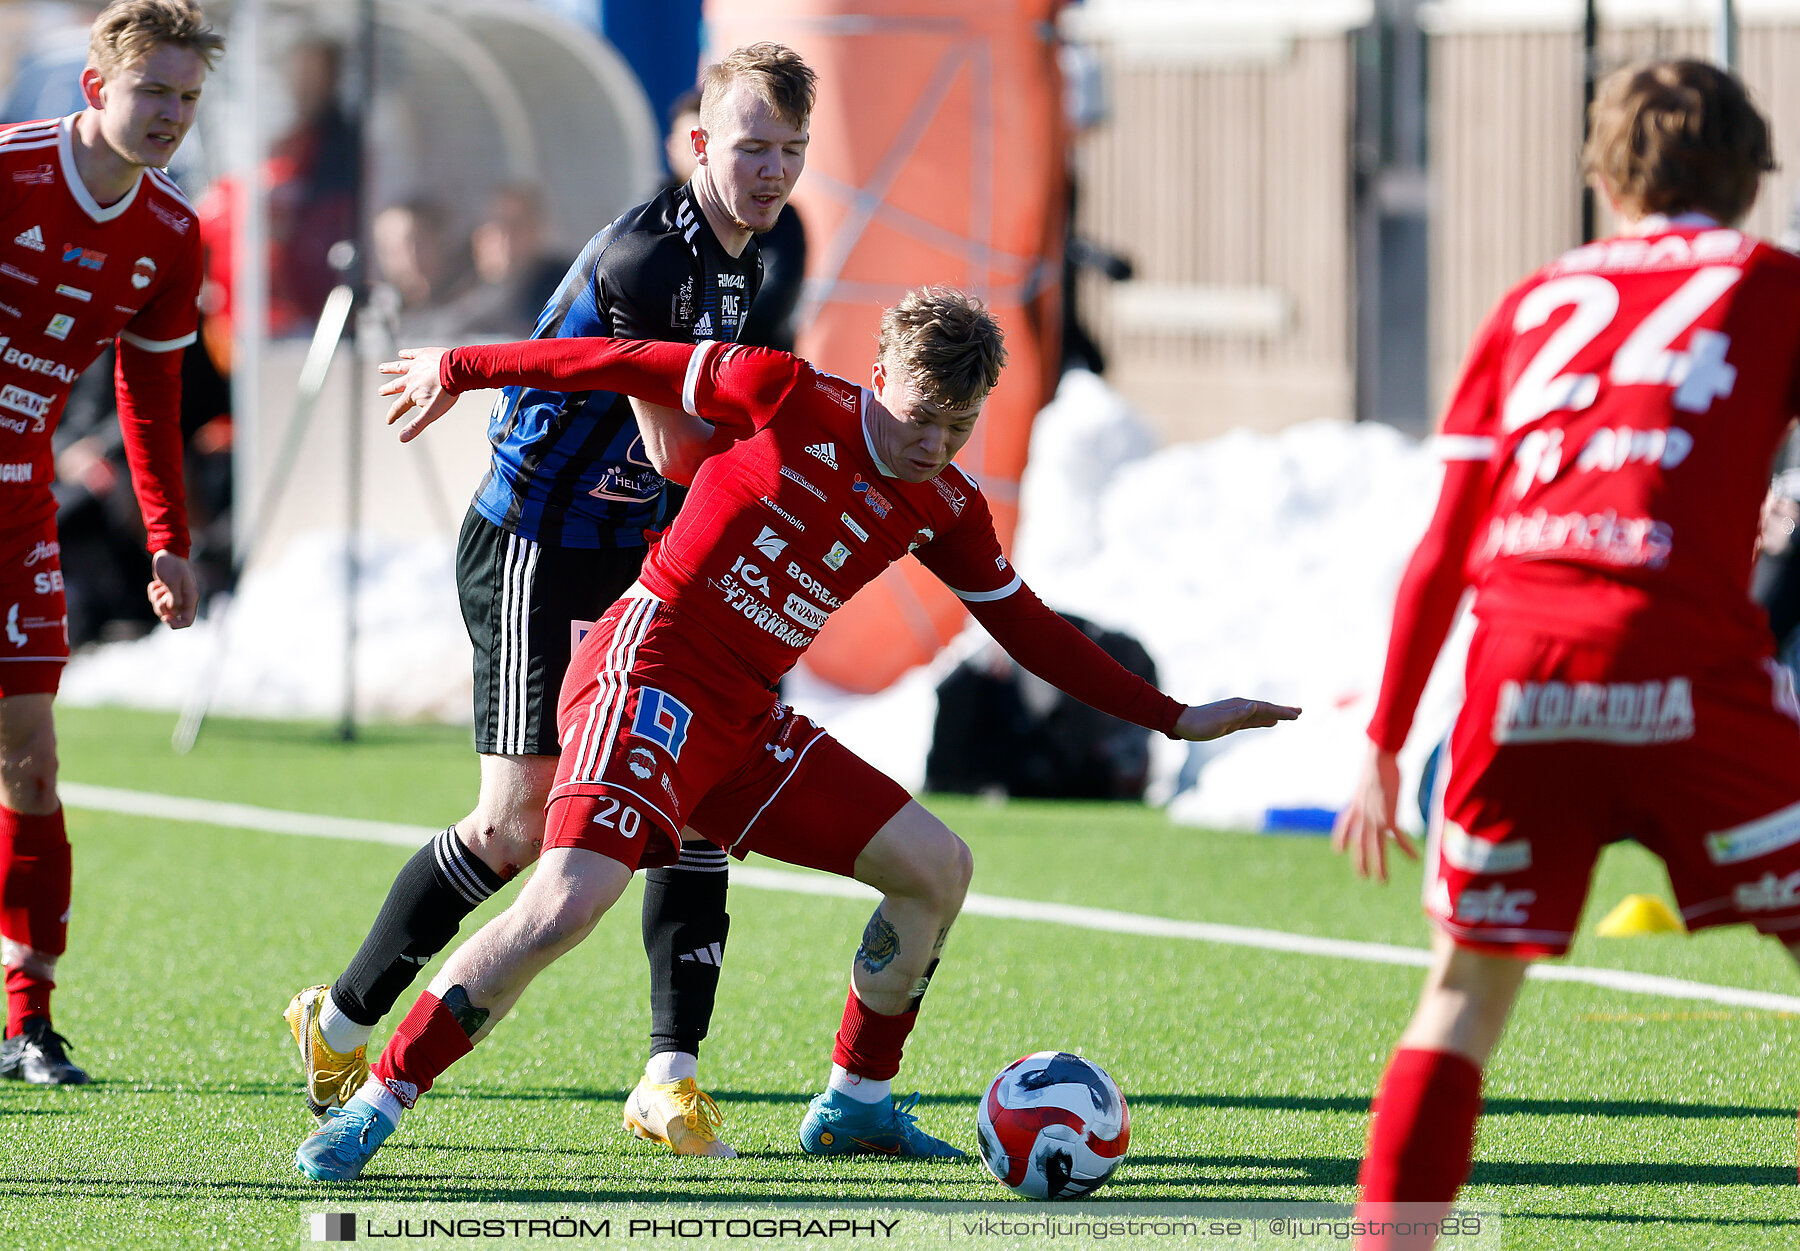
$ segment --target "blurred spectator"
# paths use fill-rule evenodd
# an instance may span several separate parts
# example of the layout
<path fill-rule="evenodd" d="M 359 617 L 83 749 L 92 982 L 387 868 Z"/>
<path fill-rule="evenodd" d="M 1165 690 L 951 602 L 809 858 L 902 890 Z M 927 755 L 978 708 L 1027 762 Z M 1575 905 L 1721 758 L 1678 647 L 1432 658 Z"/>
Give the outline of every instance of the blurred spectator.
<path fill-rule="evenodd" d="M 356 237 L 355 199 L 360 147 L 359 132 L 339 103 L 343 48 L 333 41 L 315 37 L 297 45 L 290 52 L 285 70 L 296 113 L 295 125 L 274 143 L 267 168 L 270 247 L 270 324 L 272 333 L 309 333 L 338 277 L 325 261 L 332 244 Z"/>
<path fill-rule="evenodd" d="M 540 311 L 554 294 L 572 258 L 547 255 L 544 249 L 546 230 L 542 195 L 529 184 L 506 184 L 493 192 L 486 217 L 473 231 L 470 242 L 473 279 L 433 320 L 445 336 L 488 335 L 522 339 L 531 333 Z"/>
<path fill-rule="evenodd" d="M 803 286 L 807 247 L 804 225 L 793 203 L 786 205 L 772 229 L 757 237 L 764 268 L 763 284 L 739 332 L 737 342 L 793 352 L 797 328 L 793 323 Z M 691 134 L 699 125 L 699 92 L 691 89 L 671 105 L 665 152 L 674 185 L 691 180 L 697 164 Z"/>
<path fill-rule="evenodd" d="M 386 206 L 371 221 L 371 243 L 375 276 L 382 285 L 371 295 L 379 311 L 397 325 L 401 337 L 414 337 L 436 329 L 428 314 L 442 306 L 451 283 L 451 268 L 446 246 L 444 216 L 435 204 L 420 198 Z"/>

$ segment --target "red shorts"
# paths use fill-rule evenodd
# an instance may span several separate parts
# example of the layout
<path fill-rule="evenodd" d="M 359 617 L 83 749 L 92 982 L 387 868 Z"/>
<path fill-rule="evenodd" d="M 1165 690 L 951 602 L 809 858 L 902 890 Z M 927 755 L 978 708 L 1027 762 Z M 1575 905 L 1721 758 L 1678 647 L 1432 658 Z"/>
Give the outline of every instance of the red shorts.
<path fill-rule="evenodd" d="M 1433 805 L 1425 885 L 1425 910 L 1460 945 L 1523 956 L 1565 954 L 1573 937 L 1599 852 L 1608 843 L 1631 836 L 1663 859 L 1688 929 L 1746 921 L 1764 932 L 1800 938 L 1800 716 L 1787 670 L 1753 655 L 1712 655 L 1703 648 L 1649 650 L 1552 638 L 1483 624 L 1474 635 L 1468 663 L 1467 695 L 1440 772 L 1441 803 Z"/>
<path fill-rule="evenodd" d="M 633 868 L 672 864 L 679 854 L 680 831 L 686 826 L 742 859 L 750 851 L 849 877 L 861 849 L 911 799 L 904 788 L 856 756 L 808 719 L 792 711 L 743 669 L 712 635 L 676 616 L 653 597 L 618 600 L 577 648 L 564 679 L 559 707 L 560 762 L 548 805 L 544 848 L 582 846 Z"/>
<path fill-rule="evenodd" d="M 4 615 L 4 633 L 0 640 L 0 697 L 56 692 L 69 653 L 65 596 L 55 521 L 53 517 L 34 524 L 0 531 L 0 615 Z"/>

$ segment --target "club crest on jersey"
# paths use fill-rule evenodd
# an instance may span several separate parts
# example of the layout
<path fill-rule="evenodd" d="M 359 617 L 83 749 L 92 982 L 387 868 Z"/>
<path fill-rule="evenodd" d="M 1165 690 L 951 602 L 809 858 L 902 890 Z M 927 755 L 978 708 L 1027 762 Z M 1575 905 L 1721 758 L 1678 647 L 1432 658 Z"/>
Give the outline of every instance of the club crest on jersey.
<path fill-rule="evenodd" d="M 150 257 L 145 256 L 137 259 L 134 265 L 130 283 L 135 289 L 142 290 L 147 287 L 156 275 L 157 268 L 154 262 Z"/>
<path fill-rule="evenodd" d="M 850 549 L 841 541 L 836 541 L 824 557 L 822 563 L 828 568 L 834 571 L 840 570 L 851 555 Z"/>
<path fill-rule="evenodd" d="M 40 226 L 35 224 L 15 237 L 14 244 L 36 252 L 44 252 L 46 247 Z"/>
<path fill-rule="evenodd" d="M 859 473 L 854 476 L 852 490 L 864 496 L 865 501 L 878 517 L 885 519 L 892 507 L 892 503 Z"/>
<path fill-rule="evenodd" d="M 662 748 L 673 760 L 678 761 L 687 736 L 692 714 L 690 708 L 671 695 L 657 688 L 645 687 L 639 689 L 639 698 L 632 728 L 632 734 Z"/>
<path fill-rule="evenodd" d="M 638 747 L 632 749 L 628 755 L 627 761 L 630 772 L 641 780 L 648 780 L 655 772 L 655 757 L 647 748 Z"/>
<path fill-rule="evenodd" d="M 66 243 L 61 257 L 64 263 L 75 263 L 82 268 L 95 271 L 102 270 L 108 254 L 100 251 Z"/>

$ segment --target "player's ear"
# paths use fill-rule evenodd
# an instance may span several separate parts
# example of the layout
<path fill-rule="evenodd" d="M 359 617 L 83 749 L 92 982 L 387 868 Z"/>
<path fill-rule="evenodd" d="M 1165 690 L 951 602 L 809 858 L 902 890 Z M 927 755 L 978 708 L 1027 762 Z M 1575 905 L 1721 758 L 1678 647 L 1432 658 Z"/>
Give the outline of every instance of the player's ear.
<path fill-rule="evenodd" d="M 87 106 L 98 110 L 104 107 L 103 90 L 105 81 L 100 71 L 91 66 L 84 69 L 80 78 L 80 84 L 84 100 Z"/>
<path fill-rule="evenodd" d="M 708 143 L 708 132 L 702 127 L 697 125 L 690 133 L 690 140 L 697 165 L 708 165 L 707 155 Z"/>
<path fill-rule="evenodd" d="M 874 363 L 871 373 L 871 389 L 879 396 L 883 390 L 886 382 L 887 376 L 883 359 L 879 355 Z"/>

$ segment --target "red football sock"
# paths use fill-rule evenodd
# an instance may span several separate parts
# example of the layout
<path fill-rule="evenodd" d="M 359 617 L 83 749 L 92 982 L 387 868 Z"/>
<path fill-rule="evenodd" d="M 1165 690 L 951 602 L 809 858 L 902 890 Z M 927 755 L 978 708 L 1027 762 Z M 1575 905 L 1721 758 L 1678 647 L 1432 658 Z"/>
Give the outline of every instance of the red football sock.
<path fill-rule="evenodd" d="M 404 1107 L 411 1109 L 418 1098 L 429 1090 L 436 1079 L 456 1061 L 473 1050 L 473 1044 L 461 1025 L 437 996 L 426 990 L 419 998 L 391 1037 L 371 1069 L 372 1075 L 384 1083 Z"/>
<path fill-rule="evenodd" d="M 6 961 L 7 1035 L 17 1034 L 24 1020 L 32 1015 L 49 1017 L 55 957 L 64 953 L 71 896 L 72 858 L 65 831 L 63 810 L 47 814 L 26 814 L 0 807 L 0 937 L 29 949 L 44 960 L 21 959 L 9 950 Z"/>
<path fill-rule="evenodd" d="M 895 1015 L 883 1015 L 872 1012 L 861 1001 L 851 986 L 833 1050 L 833 1062 L 856 1076 L 878 1080 L 891 1080 L 899 1070 L 904 1044 L 917 1019 L 917 1010 Z"/>
<path fill-rule="evenodd" d="M 1402 1203 L 1431 1204 L 1446 1212 L 1470 1170 L 1477 1118 L 1481 1110 L 1481 1069 L 1458 1053 L 1402 1048 L 1395 1052 L 1374 1098 L 1368 1149 L 1359 1180 L 1363 1192 L 1357 1216 L 1380 1218 L 1386 1214 L 1369 1210 L 1371 1205 Z M 1395 1251 L 1430 1248 L 1431 1238 L 1369 1235 L 1360 1242 L 1361 1251 Z"/>

